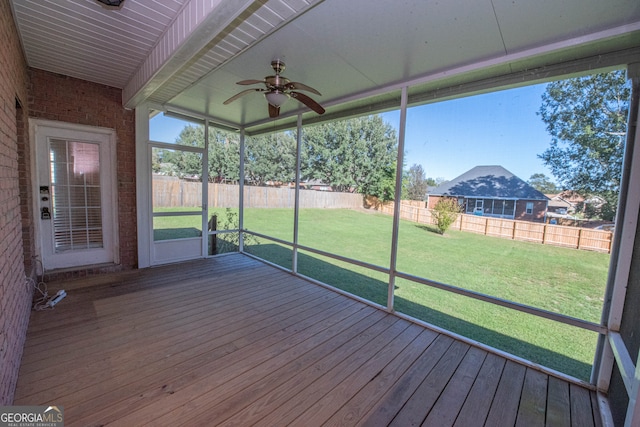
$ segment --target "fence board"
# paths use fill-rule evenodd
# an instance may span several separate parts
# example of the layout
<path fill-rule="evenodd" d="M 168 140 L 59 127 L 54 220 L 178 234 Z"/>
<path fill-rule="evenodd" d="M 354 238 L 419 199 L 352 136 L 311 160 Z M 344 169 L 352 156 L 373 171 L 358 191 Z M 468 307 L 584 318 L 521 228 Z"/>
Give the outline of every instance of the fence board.
<path fill-rule="evenodd" d="M 201 182 L 190 182 L 171 177 L 159 176 L 154 176 L 152 186 L 153 190 L 152 194 L 154 207 L 198 207 L 202 206 Z M 293 208 L 295 200 L 295 189 L 287 187 L 272 187 L 244 186 L 244 206 L 248 208 Z M 300 189 L 300 208 L 341 208 L 354 209 L 363 207 L 363 198 L 361 194 L 353 193 L 343 193 Z M 239 185 L 229 184 L 208 183 L 208 207 L 228 208 L 237 208 L 239 204 Z"/>
<path fill-rule="evenodd" d="M 533 242 L 543 244 L 610 253 L 613 233 L 610 231 L 548 224 L 464 214 L 460 214 L 451 227 L 453 229 L 515 240 Z M 424 224 L 434 225 L 435 222 L 430 211 L 422 206 L 419 202 L 406 203 L 402 201 L 400 209 L 400 218 Z M 378 211 L 393 216 L 394 208 L 394 202 L 388 202 L 381 205 L 373 205 Z"/>

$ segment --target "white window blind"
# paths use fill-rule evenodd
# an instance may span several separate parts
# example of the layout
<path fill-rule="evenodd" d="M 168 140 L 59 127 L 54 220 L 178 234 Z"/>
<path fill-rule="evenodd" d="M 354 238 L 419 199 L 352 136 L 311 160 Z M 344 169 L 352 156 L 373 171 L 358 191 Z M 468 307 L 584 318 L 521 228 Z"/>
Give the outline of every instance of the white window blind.
<path fill-rule="evenodd" d="M 58 139 L 50 139 L 49 144 L 53 222 L 54 244 L 56 253 L 73 250 L 103 247 L 103 237 L 101 196 L 100 183 L 100 158 L 99 145 L 95 143 L 74 141 Z"/>

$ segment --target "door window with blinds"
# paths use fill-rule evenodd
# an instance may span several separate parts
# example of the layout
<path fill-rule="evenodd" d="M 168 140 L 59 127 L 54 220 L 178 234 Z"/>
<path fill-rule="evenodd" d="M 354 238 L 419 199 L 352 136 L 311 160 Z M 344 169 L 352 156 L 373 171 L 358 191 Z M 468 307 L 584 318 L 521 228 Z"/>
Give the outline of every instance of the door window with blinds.
<path fill-rule="evenodd" d="M 51 139 L 49 144 L 50 164 L 51 200 L 52 204 L 54 249 L 56 253 L 72 250 L 99 248 L 103 247 L 101 194 L 100 189 L 100 151 L 98 143 L 72 141 L 59 139 Z"/>

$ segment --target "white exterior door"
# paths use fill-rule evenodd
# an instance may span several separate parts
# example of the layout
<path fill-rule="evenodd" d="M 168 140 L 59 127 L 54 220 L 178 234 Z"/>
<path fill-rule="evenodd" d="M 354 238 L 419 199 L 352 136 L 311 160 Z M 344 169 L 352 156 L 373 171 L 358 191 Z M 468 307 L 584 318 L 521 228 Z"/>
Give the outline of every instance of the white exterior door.
<path fill-rule="evenodd" d="M 172 175 L 162 175 L 153 171 L 153 165 L 149 165 L 151 170 L 152 232 L 152 264 L 156 265 L 204 257 L 207 242 L 206 215 L 206 191 L 203 182 L 205 153 L 204 149 L 199 147 L 189 147 L 152 142 L 149 147 L 151 161 L 161 164 L 163 168 L 171 171 Z M 185 179 L 180 177 L 190 176 L 197 175 L 197 179 Z"/>
<path fill-rule="evenodd" d="M 48 121 L 32 120 L 32 131 L 35 141 L 36 162 L 35 197 L 39 249 L 44 269 L 49 270 L 118 262 L 117 239 L 117 198 L 115 182 L 115 134 L 113 130 Z"/>

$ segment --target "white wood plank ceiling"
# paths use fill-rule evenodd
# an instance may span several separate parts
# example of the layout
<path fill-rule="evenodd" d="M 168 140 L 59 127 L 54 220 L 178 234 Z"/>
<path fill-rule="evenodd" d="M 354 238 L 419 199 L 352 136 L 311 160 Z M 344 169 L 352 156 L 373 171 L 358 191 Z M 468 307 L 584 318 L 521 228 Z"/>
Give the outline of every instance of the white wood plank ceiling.
<path fill-rule="evenodd" d="M 286 77 L 316 87 L 323 95 L 314 97 L 327 108 L 327 116 L 345 114 L 348 109 L 365 111 L 397 100 L 398 89 L 409 81 L 416 100 L 440 88 L 511 73 L 525 72 L 568 62 L 583 61 L 569 71 L 610 66 L 617 59 L 597 60 L 620 51 L 620 61 L 640 60 L 640 3 L 636 0 L 562 0 L 535 2 L 527 0 L 408 0 L 401 2 L 377 0 L 126 0 L 121 11 L 106 11 L 93 0 L 12 0 L 13 10 L 29 66 L 122 88 L 124 103 L 131 108 L 146 99 L 171 109 L 212 117 L 224 124 L 251 126 L 256 131 L 272 125 L 264 98 L 256 92 L 226 106 L 221 102 L 244 88 L 234 83 L 245 79 L 260 79 L 272 73 L 269 62 L 277 57 L 287 62 Z M 309 111 L 292 99 L 282 107 L 280 124 L 292 124 L 298 111 Z"/>

